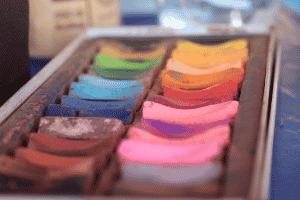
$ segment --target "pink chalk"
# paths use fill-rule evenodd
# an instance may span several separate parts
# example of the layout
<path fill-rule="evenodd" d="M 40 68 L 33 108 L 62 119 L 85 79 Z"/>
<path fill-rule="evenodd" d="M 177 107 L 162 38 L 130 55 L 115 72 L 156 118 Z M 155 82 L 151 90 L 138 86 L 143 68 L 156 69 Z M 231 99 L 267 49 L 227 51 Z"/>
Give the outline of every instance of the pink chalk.
<path fill-rule="evenodd" d="M 217 141 L 211 141 L 203 143 L 188 145 L 175 145 L 173 146 L 169 145 L 155 144 L 142 141 L 135 141 L 128 139 L 130 140 L 123 140 L 118 148 L 118 154 L 120 159 L 125 162 L 127 161 L 139 163 L 165 164 L 175 165 L 178 164 L 196 164 L 203 163 L 211 161 L 220 156 L 222 151 L 219 146 Z"/>
<path fill-rule="evenodd" d="M 194 133 L 193 135 L 187 138 L 182 138 L 170 139 L 164 138 L 154 135 L 151 133 L 142 129 L 140 124 L 139 124 L 132 127 L 128 130 L 127 136 L 128 136 L 130 140 L 141 141 L 157 144 L 172 145 L 194 145 L 212 141 L 213 142 L 217 142 L 219 147 L 221 147 L 228 144 L 230 140 L 230 129 L 229 124 L 224 124 L 210 128 L 201 132 Z"/>
<path fill-rule="evenodd" d="M 192 109 L 177 109 L 169 107 L 150 101 L 146 101 L 143 105 L 143 119 L 149 119 L 158 120 L 164 122 L 176 124 L 202 124 L 213 123 L 218 121 L 222 121 L 226 119 L 229 119 L 233 117 L 237 114 L 239 103 L 238 101 L 231 101 L 219 104 L 211 105 L 205 107 Z"/>

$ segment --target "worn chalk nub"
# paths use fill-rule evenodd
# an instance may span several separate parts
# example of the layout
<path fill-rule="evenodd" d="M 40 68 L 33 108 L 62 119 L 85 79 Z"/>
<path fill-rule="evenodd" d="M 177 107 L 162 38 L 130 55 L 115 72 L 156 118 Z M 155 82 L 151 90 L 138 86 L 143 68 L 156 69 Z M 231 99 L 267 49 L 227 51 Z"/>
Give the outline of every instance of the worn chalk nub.
<path fill-rule="evenodd" d="M 45 134 L 49 136 L 56 136 L 64 138 L 83 139 L 91 139 L 110 138 L 115 136 L 124 134 L 125 128 L 123 124 L 120 120 L 112 118 L 88 117 L 81 118 L 75 117 L 42 117 L 40 121 L 38 132 L 39 133 Z"/>

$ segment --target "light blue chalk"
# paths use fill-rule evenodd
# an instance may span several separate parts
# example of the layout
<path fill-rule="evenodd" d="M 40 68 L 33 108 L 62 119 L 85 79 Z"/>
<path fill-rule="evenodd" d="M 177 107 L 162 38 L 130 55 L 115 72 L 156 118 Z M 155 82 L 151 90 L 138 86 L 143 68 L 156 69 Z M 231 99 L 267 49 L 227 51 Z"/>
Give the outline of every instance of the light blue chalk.
<path fill-rule="evenodd" d="M 98 87 L 94 85 L 88 85 L 80 83 L 72 83 L 70 89 L 69 96 L 72 97 L 77 97 L 82 99 L 97 100 L 122 100 L 131 99 L 144 92 L 145 86 L 141 85 L 135 87 L 117 88 L 112 89 L 108 88 L 104 88 Z"/>
<path fill-rule="evenodd" d="M 90 85 L 94 85 L 98 87 L 105 88 L 113 89 L 114 88 L 123 88 L 136 86 L 141 85 L 145 82 L 147 82 L 151 79 L 148 78 L 136 80 L 114 80 L 106 79 L 99 77 L 88 75 L 84 75 L 79 77 L 79 83 Z"/>

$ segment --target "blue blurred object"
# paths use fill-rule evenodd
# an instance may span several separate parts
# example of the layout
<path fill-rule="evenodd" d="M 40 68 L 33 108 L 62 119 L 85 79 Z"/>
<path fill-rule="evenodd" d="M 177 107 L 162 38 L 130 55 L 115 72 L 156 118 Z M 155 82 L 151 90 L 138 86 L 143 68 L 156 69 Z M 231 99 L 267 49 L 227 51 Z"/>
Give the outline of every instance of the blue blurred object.
<path fill-rule="evenodd" d="M 47 64 L 51 61 L 51 58 L 45 58 L 31 57 L 30 60 L 30 78 L 31 78 L 36 74 Z"/>
<path fill-rule="evenodd" d="M 300 1 L 298 0 L 283 0 L 284 3 L 287 8 L 293 12 L 298 15 L 300 15 Z"/>
<path fill-rule="evenodd" d="M 221 24 L 236 28 L 241 27 L 248 23 L 261 24 L 268 26 L 268 24 L 273 23 L 273 19 L 277 12 L 277 2 L 281 0 L 207 0 L 164 0 L 161 4 L 161 10 L 159 13 L 159 25 L 169 28 L 177 29 L 177 31 L 190 33 L 191 32 L 207 32 L 203 29 L 203 25 L 212 24 Z"/>
<path fill-rule="evenodd" d="M 157 25 L 158 23 L 158 15 L 156 14 L 123 14 L 122 23 L 124 25 Z"/>
<path fill-rule="evenodd" d="M 160 6 L 159 5 L 157 1 L 158 0 L 146 0 L 148 1 L 142 0 L 121 0 L 121 6 L 123 14 L 122 20 L 122 24 L 125 25 L 157 25 L 158 23 L 158 15 Z"/>

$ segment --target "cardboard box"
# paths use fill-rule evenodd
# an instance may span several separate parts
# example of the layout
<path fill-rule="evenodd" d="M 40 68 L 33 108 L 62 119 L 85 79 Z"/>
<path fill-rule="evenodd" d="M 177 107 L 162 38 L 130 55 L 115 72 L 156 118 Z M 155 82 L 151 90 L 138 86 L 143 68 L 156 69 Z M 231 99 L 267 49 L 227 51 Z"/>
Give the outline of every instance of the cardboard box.
<path fill-rule="evenodd" d="M 30 26 L 29 31 L 29 50 L 30 56 L 39 57 L 52 57 L 58 54 L 61 50 L 81 33 L 89 27 L 114 27 L 120 25 L 120 15 L 119 0 L 30 0 L 29 3 L 30 10 L 29 21 Z"/>

